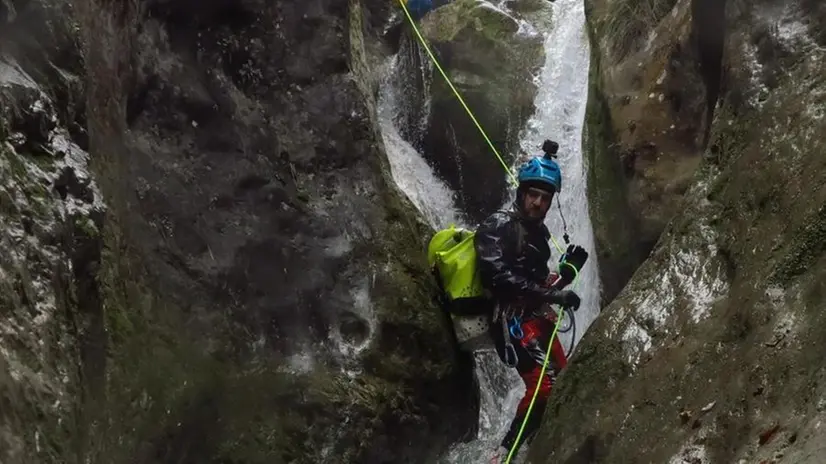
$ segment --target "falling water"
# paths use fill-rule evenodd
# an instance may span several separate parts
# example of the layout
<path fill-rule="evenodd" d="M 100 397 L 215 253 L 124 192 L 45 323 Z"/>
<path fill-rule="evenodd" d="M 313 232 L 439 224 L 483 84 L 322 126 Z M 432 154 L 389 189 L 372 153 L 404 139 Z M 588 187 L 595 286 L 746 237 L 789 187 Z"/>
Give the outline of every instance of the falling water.
<path fill-rule="evenodd" d="M 599 312 L 599 283 L 592 228 L 588 211 L 585 161 L 581 152 L 583 126 L 587 99 L 590 49 L 586 32 L 583 0 L 557 0 L 553 5 L 553 27 L 545 33 L 546 61 L 538 78 L 540 87 L 535 102 L 537 110 L 525 129 L 521 144 L 523 151 L 532 155 L 538 154 L 543 140 L 549 138 L 558 142 L 560 147 L 558 160 L 563 170 L 563 188 L 559 197 L 571 242 L 581 245 L 591 252 L 589 261 L 580 274 L 576 289 L 584 303 L 576 314 L 576 345 Z M 399 105 L 404 104 L 403 88 L 397 87 L 396 80 L 390 79 L 398 65 L 398 55 L 388 61 L 381 88 L 379 107 L 383 135 L 395 182 L 435 228 L 440 228 L 450 223 L 465 224 L 463 216 L 455 207 L 454 194 L 435 174 L 419 153 L 401 137 L 395 123 Z M 503 365 L 492 351 L 475 352 L 477 382 L 480 389 L 479 431 L 475 441 L 456 444 L 443 459 L 444 463 L 458 464 L 486 462 L 506 431 L 515 412 L 516 405 L 524 393 L 524 387 L 516 373 Z M 548 215 L 546 223 L 562 247 L 563 224 L 555 207 Z M 569 347 L 571 333 L 561 335 L 564 346 Z M 550 263 L 553 269 L 560 254 L 555 252 Z M 503 7 L 502 1 L 495 1 L 496 6 Z"/>
<path fill-rule="evenodd" d="M 452 223 L 461 226 L 466 226 L 465 219 L 455 206 L 455 193 L 451 191 L 447 184 L 436 176 L 433 170 L 419 153 L 402 137 L 396 124 L 405 119 L 398 117 L 400 107 L 423 96 L 409 94 L 420 90 L 404 84 L 404 80 L 397 78 L 403 51 L 389 59 L 384 65 L 378 105 L 380 126 L 394 181 L 423 215 L 430 225 L 436 229 L 444 228 Z M 431 69 L 427 61 L 420 60 L 428 73 Z M 421 116 L 422 120 L 427 117 L 427 105 Z M 425 79 L 424 90 L 429 89 L 429 82 Z M 428 95 L 424 94 L 425 102 L 429 101 Z M 416 125 L 423 123 L 415 120 Z"/>

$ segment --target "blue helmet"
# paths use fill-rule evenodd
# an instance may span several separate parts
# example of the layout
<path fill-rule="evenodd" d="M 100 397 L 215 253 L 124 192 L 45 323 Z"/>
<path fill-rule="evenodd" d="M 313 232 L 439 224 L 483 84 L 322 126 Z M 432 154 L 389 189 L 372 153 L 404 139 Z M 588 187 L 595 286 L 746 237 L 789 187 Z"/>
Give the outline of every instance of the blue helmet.
<path fill-rule="evenodd" d="M 523 165 L 519 170 L 517 178 L 520 185 L 528 183 L 540 183 L 549 185 L 553 187 L 553 191 L 557 193 L 561 190 L 561 171 L 559 166 L 556 161 L 547 156 L 545 157 L 535 157 Z"/>

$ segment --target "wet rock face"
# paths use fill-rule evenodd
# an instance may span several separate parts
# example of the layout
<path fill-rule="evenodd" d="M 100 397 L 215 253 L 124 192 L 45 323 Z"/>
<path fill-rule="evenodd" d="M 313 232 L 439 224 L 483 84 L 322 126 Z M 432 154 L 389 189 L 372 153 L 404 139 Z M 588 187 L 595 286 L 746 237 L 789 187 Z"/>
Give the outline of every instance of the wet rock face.
<path fill-rule="evenodd" d="M 617 293 L 639 263 L 651 250 L 673 214 L 679 211 L 681 202 L 701 159 L 700 154 L 706 145 L 710 121 L 719 91 L 721 69 L 724 2 L 662 0 L 637 4 L 625 1 L 611 2 L 595 0 L 586 2 L 589 25 L 594 40 L 593 65 L 592 100 L 603 102 L 605 110 L 591 111 L 591 132 L 605 134 L 594 136 L 606 142 L 589 150 L 601 189 L 592 193 L 595 230 L 598 239 L 608 301 Z"/>
<path fill-rule="evenodd" d="M 422 33 L 456 88 L 493 144 L 506 165 L 510 166 L 519 154 L 520 133 L 533 111 L 537 89 L 533 77 L 539 70 L 544 60 L 543 36 L 520 16 L 513 16 L 493 7 L 488 3 L 475 0 L 457 0 L 432 12 L 421 21 Z M 418 147 L 457 194 L 457 205 L 474 220 L 481 221 L 494 210 L 501 207 L 507 185 L 507 172 L 436 67 L 428 66 L 431 71 L 430 96 L 421 133 L 405 134 Z M 410 125 L 415 129 L 421 122 L 412 120 L 401 126 L 404 134 Z M 526 5 L 529 14 L 542 7 Z"/>
<path fill-rule="evenodd" d="M 251 326 L 262 328 L 268 343 L 289 354 L 297 340 L 327 341 L 341 309 L 354 305 L 351 297 L 339 294 L 357 281 L 371 276 L 363 264 L 346 273 L 346 268 L 365 257 L 354 248 L 373 239 L 374 228 L 384 217 L 370 206 L 378 194 L 369 163 L 361 162 L 374 145 L 366 106 L 349 76 L 346 11 L 313 6 L 271 5 L 218 2 L 191 17 L 188 4 L 173 2 L 149 4 L 136 47 L 136 79 L 127 101 L 126 118 L 134 136 L 130 141 L 130 180 L 136 185 L 136 206 L 143 217 L 136 227 L 147 229 L 138 241 L 164 253 L 149 256 L 176 278 L 159 281 L 190 304 L 186 289 L 187 273 L 204 285 L 200 305 L 245 308 L 237 314 Z M 166 255 L 174 256 L 177 264 L 172 267 Z"/>
<path fill-rule="evenodd" d="M 89 155 L 80 147 L 86 144 L 82 104 L 71 107 L 67 103 L 82 101 L 82 85 L 78 75 L 83 65 L 70 22 L 57 19 L 71 9 L 63 2 L 16 1 L 0 3 L 0 185 L 0 326 L 0 398 L 5 406 L 0 414 L 0 461 L 11 463 L 34 462 L 74 462 L 74 442 L 78 433 L 73 425 L 83 420 L 78 408 L 83 380 L 93 382 L 101 367 L 103 352 L 96 344 L 102 327 L 102 308 L 95 274 L 101 259 L 100 233 L 106 208 L 89 168 Z"/>
<path fill-rule="evenodd" d="M 534 460 L 549 459 L 566 462 L 730 462 L 820 462 L 824 393 L 822 352 L 826 320 L 821 309 L 824 289 L 823 244 L 826 166 L 822 154 L 823 108 L 826 86 L 819 26 L 824 7 L 813 8 L 808 2 L 730 1 L 726 3 L 724 51 L 726 73 L 721 82 L 720 99 L 700 166 L 685 195 L 682 214 L 672 219 L 650 257 L 590 330 L 566 372 L 559 377 L 543 428 L 531 451 Z"/>
<path fill-rule="evenodd" d="M 156 456 L 175 459 L 195 453 L 199 459 L 239 459 L 248 463 L 298 459 L 382 462 L 430 460 L 411 444 L 429 440 L 433 456 L 475 423 L 475 412 L 463 388 L 471 379 L 457 377 L 447 330 L 434 303 L 422 252 L 428 231 L 392 184 L 377 134 L 368 52 L 382 11 L 377 2 L 149 1 L 136 10 L 122 10 L 87 1 L 81 15 L 89 39 L 88 59 L 91 144 L 104 190 L 112 199 L 112 225 L 107 240 L 113 254 L 104 271 L 118 340 L 110 389 L 122 389 L 99 422 L 109 424 L 109 433 L 96 443 L 101 459 L 132 450 L 148 463 Z M 127 401 L 130 396 L 146 397 L 151 409 Z M 141 351 L 142 344 L 164 353 L 158 359 Z M 119 423 L 117 415 L 135 417 L 134 423 Z M 130 429 L 147 427 L 143 436 Z"/>
<path fill-rule="evenodd" d="M 373 43 L 389 12 L 386 2 L 143 1 L 128 2 L 0 0 L 0 311 L 0 399 L 10 406 L 0 411 L 0 462 L 56 462 L 430 462 L 476 423 L 469 373 L 459 371 L 446 326 L 435 303 L 422 251 L 429 231 L 393 185 L 378 136 L 374 109 Z"/>

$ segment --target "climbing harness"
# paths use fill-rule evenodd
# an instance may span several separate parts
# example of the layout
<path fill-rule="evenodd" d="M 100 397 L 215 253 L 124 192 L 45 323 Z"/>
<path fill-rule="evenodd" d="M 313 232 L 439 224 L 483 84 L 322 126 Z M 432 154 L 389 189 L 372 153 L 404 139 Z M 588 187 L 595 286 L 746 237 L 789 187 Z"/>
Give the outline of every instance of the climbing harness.
<path fill-rule="evenodd" d="M 514 186 L 519 185 L 512 171 L 507 165 L 445 72 L 425 41 L 414 21 L 406 5 L 406 0 L 398 0 L 415 34 L 431 60 L 471 119 L 509 176 L 510 183 Z M 534 393 L 521 426 L 507 457 L 505 464 L 509 464 L 522 435 L 533 407 L 550 359 L 553 342 L 559 331 L 562 320 L 566 317 L 571 317 L 574 328 L 573 315 L 570 308 L 561 307 L 550 339 L 545 357 Z M 499 314 L 500 321 L 505 341 L 505 363 L 511 367 L 516 366 L 517 358 L 515 349 L 509 341 L 511 335 L 518 339 L 522 339 L 521 320 L 512 316 L 510 325 L 506 314 Z M 577 288 L 579 273 L 576 267 L 564 261 L 565 252 L 552 234 L 550 239 L 556 248 L 563 256 L 563 261 L 559 264 L 570 266 L 574 271 L 574 279 L 572 283 L 572 289 Z M 566 244 L 570 244 L 566 221 L 562 214 L 561 205 L 557 195 L 557 204 L 563 224 L 563 238 Z"/>

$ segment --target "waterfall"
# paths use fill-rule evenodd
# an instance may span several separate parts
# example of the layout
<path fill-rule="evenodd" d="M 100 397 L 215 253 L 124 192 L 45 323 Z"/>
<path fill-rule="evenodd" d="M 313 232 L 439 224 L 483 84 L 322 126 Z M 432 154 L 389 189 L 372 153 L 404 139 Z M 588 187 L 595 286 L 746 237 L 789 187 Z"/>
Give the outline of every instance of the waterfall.
<path fill-rule="evenodd" d="M 540 88 L 535 101 L 536 111 L 524 131 L 521 143 L 523 151 L 533 156 L 539 154 L 542 141 L 549 137 L 560 144 L 558 160 L 563 172 L 563 188 L 559 197 L 572 243 L 580 244 L 590 252 L 589 261 L 581 272 L 580 281 L 576 289 L 583 301 L 581 308 L 576 314 L 576 344 L 599 313 L 599 296 L 600 288 L 593 233 L 588 209 L 586 165 L 582 153 L 582 134 L 587 100 L 590 50 L 586 32 L 583 0 L 557 0 L 553 5 L 553 27 L 545 33 L 546 61 L 538 78 Z M 395 182 L 422 213 L 434 228 L 441 228 L 450 223 L 467 225 L 462 213 L 455 206 L 455 193 L 438 177 L 413 146 L 403 139 L 397 126 L 402 119 L 397 114 L 415 114 L 418 110 L 403 106 L 416 101 L 395 73 L 400 71 L 399 62 L 399 55 L 391 57 L 385 65 L 380 92 L 379 109 L 382 133 Z M 518 402 L 524 393 L 524 387 L 515 370 L 506 368 L 493 351 L 481 351 L 474 354 L 476 376 L 480 391 L 479 429 L 476 440 L 457 444 L 442 458 L 444 463 L 469 463 L 486 462 L 508 428 Z M 545 222 L 562 246 L 563 226 L 555 204 Z M 433 75 L 426 60 L 422 60 L 420 69 L 407 71 Z M 571 341 L 568 333 L 560 336 L 567 349 Z M 549 264 L 555 268 L 559 254 L 555 251 Z M 494 1 L 499 8 L 506 8 L 501 1 Z M 428 101 L 428 94 L 417 96 Z M 430 89 L 425 79 L 423 89 Z M 408 120 L 404 124 L 418 123 Z"/>
<path fill-rule="evenodd" d="M 410 95 L 422 91 L 414 86 L 406 85 L 401 73 L 405 72 L 400 63 L 408 64 L 414 62 L 419 63 L 429 71 L 428 62 L 423 60 L 404 60 L 404 48 L 398 54 L 393 56 L 383 65 L 378 104 L 378 110 L 381 132 L 391 169 L 391 173 L 396 184 L 424 216 L 430 225 L 436 229 L 441 229 L 452 223 L 458 226 L 467 226 L 465 219 L 455 206 L 455 195 L 443 180 L 438 178 L 431 167 L 409 142 L 403 138 L 397 124 L 416 124 L 418 131 L 424 126 L 420 121 L 427 118 L 427 112 L 423 111 L 413 118 L 399 117 L 400 112 L 408 113 L 410 109 L 398 110 L 421 99 L 423 95 Z M 422 87 L 426 90 L 430 88 L 428 82 Z M 429 101 L 428 94 L 424 94 L 424 101 Z"/>

